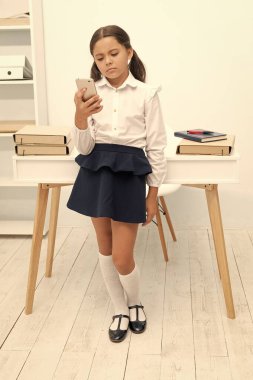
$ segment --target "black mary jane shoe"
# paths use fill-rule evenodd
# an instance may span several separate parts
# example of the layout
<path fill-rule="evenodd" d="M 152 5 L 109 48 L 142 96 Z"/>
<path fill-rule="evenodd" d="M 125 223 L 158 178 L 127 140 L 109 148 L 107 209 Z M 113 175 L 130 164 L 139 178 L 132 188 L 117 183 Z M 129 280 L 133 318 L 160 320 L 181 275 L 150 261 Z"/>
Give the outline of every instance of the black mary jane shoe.
<path fill-rule="evenodd" d="M 129 306 L 129 309 L 136 309 L 136 320 L 134 321 L 129 320 L 129 326 L 130 330 L 134 333 L 139 334 L 144 332 L 146 328 L 146 320 L 144 321 L 140 321 L 139 318 L 139 308 L 143 309 L 145 308 L 141 305 L 135 305 L 133 306 Z"/>
<path fill-rule="evenodd" d="M 119 318 L 119 320 L 118 325 L 116 330 L 111 330 L 109 327 L 109 337 L 112 342 L 122 342 L 125 338 L 127 334 L 127 330 L 121 330 L 120 327 L 121 321 L 123 317 L 129 319 L 129 316 L 127 315 L 120 314 L 118 315 L 114 315 L 112 319 L 115 320 L 115 318 Z"/>

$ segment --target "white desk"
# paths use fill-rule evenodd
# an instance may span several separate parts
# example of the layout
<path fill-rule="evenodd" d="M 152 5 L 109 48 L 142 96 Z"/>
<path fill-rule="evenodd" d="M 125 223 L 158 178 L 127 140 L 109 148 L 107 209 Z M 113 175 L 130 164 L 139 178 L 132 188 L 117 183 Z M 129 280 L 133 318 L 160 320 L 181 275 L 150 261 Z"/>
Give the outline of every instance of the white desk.
<path fill-rule="evenodd" d="M 238 172 L 239 156 L 236 152 L 229 156 L 187 155 L 177 155 L 167 150 L 166 157 L 168 161 L 166 183 L 194 184 L 213 183 L 234 183 L 238 182 Z M 13 156 L 14 170 L 15 179 L 29 182 L 33 182 L 53 184 L 58 183 L 66 184 L 73 183 L 80 167 L 74 162 L 74 158 L 78 153 L 74 150 L 72 154 L 68 156 Z"/>
<path fill-rule="evenodd" d="M 34 228 L 28 282 L 25 313 L 29 314 L 32 312 L 38 269 L 43 230 L 45 219 L 49 189 L 52 188 L 52 195 L 48 241 L 48 247 L 46 273 L 46 277 L 50 277 L 52 273 L 52 268 L 57 221 L 61 186 L 73 184 L 80 167 L 73 161 L 78 152 L 74 151 L 70 156 L 13 156 L 15 179 L 18 180 L 38 183 L 37 199 L 34 223 Z M 239 181 L 239 155 L 235 152 L 229 156 L 220 156 L 178 155 L 166 150 L 167 166 L 167 174 L 165 183 L 178 183 L 199 188 L 205 190 L 211 224 L 215 247 L 218 267 L 223 288 L 228 318 L 235 318 L 235 314 L 228 266 L 220 208 L 219 203 L 218 188 L 218 184 L 223 183 L 235 183 Z"/>

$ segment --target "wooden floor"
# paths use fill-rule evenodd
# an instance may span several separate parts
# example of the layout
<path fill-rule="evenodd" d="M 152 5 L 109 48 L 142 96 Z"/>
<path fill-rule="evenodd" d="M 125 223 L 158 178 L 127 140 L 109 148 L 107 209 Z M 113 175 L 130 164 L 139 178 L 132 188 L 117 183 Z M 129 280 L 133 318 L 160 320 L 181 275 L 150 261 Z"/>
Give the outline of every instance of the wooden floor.
<path fill-rule="evenodd" d="M 140 227 L 136 247 L 136 260 L 141 270 L 142 290 L 142 299 L 148 319 L 147 331 L 141 335 L 128 334 L 127 339 L 119 344 L 112 344 L 108 338 L 108 329 L 113 311 L 101 278 L 97 257 L 97 247 L 93 230 L 85 234 L 81 228 L 59 228 L 57 233 L 56 254 L 53 270 L 53 278 L 44 278 L 46 247 L 46 238 L 43 243 L 33 314 L 28 316 L 23 313 L 31 242 L 30 238 L 0 237 L 0 380 L 20 379 L 25 380 L 73 379 L 112 380 L 166 380 L 216 379 L 253 380 L 253 231 L 225 230 L 225 236 L 237 319 L 231 320 L 227 319 L 219 276 L 216 264 L 211 233 L 205 229 L 176 231 L 178 240 L 175 244 L 167 234 L 170 260 L 166 266 L 163 257 L 155 224 L 146 228 Z"/>

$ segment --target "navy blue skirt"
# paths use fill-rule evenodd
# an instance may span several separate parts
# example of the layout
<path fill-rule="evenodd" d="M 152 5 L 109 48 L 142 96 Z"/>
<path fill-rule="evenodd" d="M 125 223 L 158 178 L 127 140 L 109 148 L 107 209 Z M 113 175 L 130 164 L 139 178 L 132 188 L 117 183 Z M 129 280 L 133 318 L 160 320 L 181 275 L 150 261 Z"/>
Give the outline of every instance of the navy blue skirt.
<path fill-rule="evenodd" d="M 79 213 L 92 217 L 108 217 L 116 221 L 132 223 L 143 223 L 146 219 L 146 175 L 153 172 L 143 150 L 139 148 L 115 144 L 96 144 L 91 153 L 87 155 L 78 155 L 75 160 L 80 167 L 80 169 L 67 204 L 67 207 Z"/>

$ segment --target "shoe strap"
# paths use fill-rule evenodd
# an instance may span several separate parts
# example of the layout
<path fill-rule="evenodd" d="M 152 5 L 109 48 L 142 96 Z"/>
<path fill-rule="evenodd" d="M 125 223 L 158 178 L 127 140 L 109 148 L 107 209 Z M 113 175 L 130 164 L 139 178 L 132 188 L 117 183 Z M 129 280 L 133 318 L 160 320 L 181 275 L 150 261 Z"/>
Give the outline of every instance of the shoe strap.
<path fill-rule="evenodd" d="M 143 309 L 145 307 L 142 305 L 133 305 L 135 306 L 130 306 L 127 308 L 131 309 L 135 308 L 139 308 Z"/>
<path fill-rule="evenodd" d="M 121 319 L 124 317 L 129 319 L 129 316 L 128 315 L 118 314 L 120 315 L 115 315 L 112 317 L 113 321 L 117 318 L 119 318 L 118 327 L 117 325 L 117 330 L 120 329 Z"/>
<path fill-rule="evenodd" d="M 136 321 L 139 321 L 139 310 L 137 309 L 141 308 L 139 309 L 144 309 L 144 306 L 140 305 L 133 305 L 135 306 L 130 306 L 127 308 L 132 309 L 136 309 Z"/>

